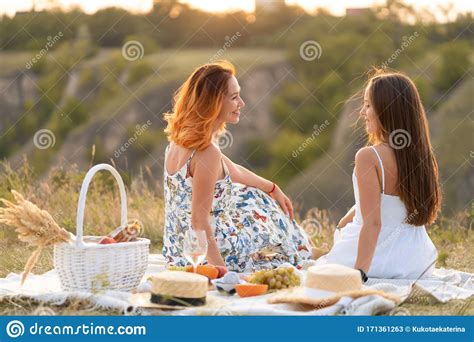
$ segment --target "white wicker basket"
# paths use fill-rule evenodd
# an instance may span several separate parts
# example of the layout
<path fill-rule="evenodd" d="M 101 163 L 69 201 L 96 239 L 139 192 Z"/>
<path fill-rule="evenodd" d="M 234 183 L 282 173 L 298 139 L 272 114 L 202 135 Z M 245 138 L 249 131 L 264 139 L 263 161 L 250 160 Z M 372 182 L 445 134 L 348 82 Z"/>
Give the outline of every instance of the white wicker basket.
<path fill-rule="evenodd" d="M 147 266 L 150 240 L 143 238 L 137 238 L 137 241 L 108 244 L 88 243 L 93 241 L 98 242 L 101 237 L 87 236 L 83 238 L 83 230 L 84 212 L 88 187 L 95 173 L 101 170 L 110 171 L 117 181 L 119 186 L 121 205 L 121 228 L 127 224 L 127 204 L 125 188 L 122 179 L 117 171 L 111 166 L 107 164 L 98 164 L 89 170 L 84 179 L 79 196 L 76 224 L 77 234 L 75 243 L 63 243 L 54 245 L 54 266 L 58 273 L 62 288 L 66 291 L 79 291 L 94 292 L 104 290 L 111 290 L 130 291 L 138 286 L 143 276 Z"/>

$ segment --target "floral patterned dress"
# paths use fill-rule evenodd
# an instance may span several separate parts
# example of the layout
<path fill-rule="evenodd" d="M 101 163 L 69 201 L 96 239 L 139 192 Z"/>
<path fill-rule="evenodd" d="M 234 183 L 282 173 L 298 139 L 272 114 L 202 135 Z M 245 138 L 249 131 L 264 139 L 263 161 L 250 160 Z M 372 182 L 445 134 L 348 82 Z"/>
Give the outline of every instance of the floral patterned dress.
<path fill-rule="evenodd" d="M 216 182 L 210 220 L 220 252 L 229 270 L 240 272 L 252 272 L 259 269 L 269 269 L 277 267 L 281 264 L 287 262 L 297 266 L 301 261 L 311 258 L 311 245 L 306 234 L 296 222 L 285 215 L 276 201 L 267 194 L 259 189 L 232 182 L 226 164 L 222 162 L 225 174 L 224 178 Z M 187 176 L 190 161 L 194 155 L 194 151 L 183 167 L 172 175 L 167 173 L 165 156 L 164 180 L 165 212 L 165 224 L 163 242 L 163 254 L 169 265 L 183 266 L 189 264 L 183 253 L 183 245 L 185 232 L 191 228 L 191 214 L 192 178 Z"/>

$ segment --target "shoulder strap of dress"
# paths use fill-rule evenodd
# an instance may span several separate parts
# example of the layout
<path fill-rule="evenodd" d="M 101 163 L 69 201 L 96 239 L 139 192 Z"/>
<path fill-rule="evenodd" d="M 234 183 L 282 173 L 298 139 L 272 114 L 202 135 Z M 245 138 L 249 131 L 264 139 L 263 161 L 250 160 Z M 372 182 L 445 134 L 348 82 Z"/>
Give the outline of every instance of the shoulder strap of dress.
<path fill-rule="evenodd" d="M 229 171 L 226 164 L 223 157 L 222 159 L 221 157 L 221 160 L 224 172 L 224 176 L 228 176 L 229 175 Z"/>
<path fill-rule="evenodd" d="M 189 165 L 190 162 L 196 152 L 196 150 L 193 150 L 191 154 L 186 163 Z"/>
<path fill-rule="evenodd" d="M 167 157 L 169 150 L 170 146 L 170 142 L 166 147 L 164 157 L 164 167 L 166 170 L 166 164 L 167 166 L 166 160 L 167 162 Z"/>
<path fill-rule="evenodd" d="M 227 176 L 229 175 L 229 171 L 226 164 L 225 163 L 223 158 L 221 158 L 221 161 L 223 168 L 225 176 Z M 194 149 L 190 156 L 186 164 L 187 166 L 187 175 L 189 175 L 189 167 L 191 160 L 196 152 Z"/>
<path fill-rule="evenodd" d="M 382 181 L 381 179 L 382 185 L 382 195 L 384 192 L 384 183 L 385 179 L 384 174 L 384 169 L 382 160 L 378 152 L 374 146 L 371 146 L 371 147 L 375 153 L 379 161 L 380 167 L 381 167 L 381 171 L 382 175 L 381 174 Z"/>
<path fill-rule="evenodd" d="M 191 160 L 195 154 L 196 152 L 196 150 L 193 150 L 191 154 L 186 163 L 186 177 L 190 176 L 190 164 Z"/>

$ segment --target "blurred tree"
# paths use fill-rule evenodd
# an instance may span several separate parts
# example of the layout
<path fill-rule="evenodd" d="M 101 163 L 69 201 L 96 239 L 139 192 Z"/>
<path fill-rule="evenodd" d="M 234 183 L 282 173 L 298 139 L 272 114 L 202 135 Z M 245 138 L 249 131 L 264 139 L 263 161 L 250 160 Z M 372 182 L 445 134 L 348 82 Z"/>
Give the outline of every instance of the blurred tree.
<path fill-rule="evenodd" d="M 136 31 L 139 21 L 141 21 L 141 17 L 132 14 L 123 9 L 113 7 L 100 10 L 88 17 L 86 22 L 92 35 L 94 42 L 102 46 L 120 46 L 126 36 Z"/>
<path fill-rule="evenodd" d="M 469 57 L 471 52 L 471 49 L 468 42 L 462 41 L 450 42 L 442 45 L 440 49 L 440 54 L 441 60 L 435 78 L 435 87 L 440 91 L 444 92 L 450 89 L 462 77 L 467 73 L 470 65 Z"/>

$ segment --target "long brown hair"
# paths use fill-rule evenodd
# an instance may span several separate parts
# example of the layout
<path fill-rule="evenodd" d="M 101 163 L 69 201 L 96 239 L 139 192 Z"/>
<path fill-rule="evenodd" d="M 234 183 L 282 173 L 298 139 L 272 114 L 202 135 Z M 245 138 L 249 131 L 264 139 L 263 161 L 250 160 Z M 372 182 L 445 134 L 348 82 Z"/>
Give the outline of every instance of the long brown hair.
<path fill-rule="evenodd" d="M 369 143 L 373 144 L 382 142 L 389 143 L 395 153 L 398 172 L 398 189 L 400 197 L 408 210 L 407 223 L 419 226 L 434 222 L 441 207 L 441 192 L 439 182 L 438 166 L 431 145 L 427 118 L 417 89 L 411 79 L 400 73 L 389 73 L 377 70 L 367 83 L 369 98 L 378 119 L 379 129 L 375 134 L 369 135 Z"/>
<path fill-rule="evenodd" d="M 216 121 L 220 112 L 224 96 L 227 92 L 229 79 L 235 74 L 235 67 L 229 62 L 223 61 L 215 63 L 206 64 L 195 69 L 194 71 L 177 91 L 174 97 L 174 104 L 172 113 L 165 113 L 164 117 L 168 124 L 165 130 L 169 140 L 183 147 L 191 149 L 203 150 L 211 143 Z M 218 134 L 222 134 L 225 130 L 225 123 L 218 128 Z"/>

